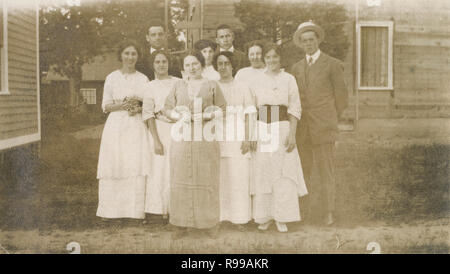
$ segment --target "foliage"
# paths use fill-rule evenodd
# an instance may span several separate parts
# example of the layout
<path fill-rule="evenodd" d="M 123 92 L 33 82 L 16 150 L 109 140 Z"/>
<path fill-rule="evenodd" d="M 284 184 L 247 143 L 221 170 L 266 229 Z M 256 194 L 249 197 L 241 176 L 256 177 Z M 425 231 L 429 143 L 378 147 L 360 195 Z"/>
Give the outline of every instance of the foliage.
<path fill-rule="evenodd" d="M 147 45 L 146 37 L 148 24 L 150 20 L 159 20 L 164 23 L 164 14 L 165 10 L 164 5 L 164 1 L 160 0 L 135 0 L 126 2 L 118 0 L 114 0 L 101 7 L 105 35 L 108 37 L 108 47 L 114 47 L 120 41 L 126 38 L 129 38 L 138 41 L 143 46 Z M 183 11 L 182 6 L 175 3 L 173 4 L 180 7 L 173 16 L 171 12 L 168 28 L 168 44 L 169 48 L 180 49 L 184 47 L 183 43 L 178 41 L 174 26 L 178 19 L 177 15 L 182 16 Z"/>
<path fill-rule="evenodd" d="M 81 68 L 83 64 L 91 62 L 95 56 L 101 55 L 106 51 L 112 51 L 121 40 L 128 38 L 136 40 L 143 46 L 147 44 L 145 36 L 147 32 L 147 24 L 150 19 L 158 19 L 164 22 L 164 8 L 165 2 L 161 0 L 130 0 L 126 1 L 112 0 L 101 0 L 97 1 L 85 2 L 79 5 L 68 4 L 43 6 L 40 10 L 40 68 L 41 72 L 49 71 L 50 67 L 56 72 L 73 80 L 71 87 L 71 94 L 77 92 L 82 75 Z M 173 25 L 175 19 L 169 25 L 169 47 L 178 49 L 183 48 L 183 44 L 177 41 Z M 183 13 L 182 5 L 177 11 L 181 17 Z"/>
<path fill-rule="evenodd" d="M 87 6 L 51 6 L 40 9 L 40 59 L 41 71 L 48 71 L 50 65 L 54 70 L 62 75 L 70 77 L 81 77 L 79 67 L 101 53 L 105 40 L 101 30 L 102 26 L 97 19 L 102 16 L 97 10 Z"/>
<path fill-rule="evenodd" d="M 237 34 L 236 41 L 237 46 L 241 47 L 247 42 L 254 40 L 261 39 L 276 42 L 281 41 L 284 54 L 290 58 L 284 58 L 286 67 L 291 60 L 298 60 L 305 54 L 293 44 L 292 37 L 297 28 L 300 23 L 311 20 L 322 27 L 325 33 L 325 39 L 322 43 L 320 48 L 325 52 L 341 60 L 345 58 L 349 45 L 348 38 L 344 30 L 344 26 L 349 20 L 344 6 L 339 4 L 331 3 L 304 3 L 281 1 L 272 1 L 242 0 L 235 4 L 235 14 L 245 26 L 244 30 Z"/>

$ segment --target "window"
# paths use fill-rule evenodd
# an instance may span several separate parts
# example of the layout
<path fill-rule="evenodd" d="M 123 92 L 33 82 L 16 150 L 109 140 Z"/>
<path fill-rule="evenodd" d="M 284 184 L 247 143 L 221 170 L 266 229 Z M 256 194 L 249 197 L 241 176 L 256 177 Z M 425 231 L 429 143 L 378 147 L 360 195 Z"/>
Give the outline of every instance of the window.
<path fill-rule="evenodd" d="M 96 89 L 88 88 L 83 88 L 79 90 L 81 91 L 80 92 L 84 101 L 87 103 L 85 104 L 96 104 Z"/>
<path fill-rule="evenodd" d="M 9 94 L 8 85 L 8 64 L 7 51 L 8 53 L 7 44 L 7 16 L 6 1 L 2 1 L 0 5 L 0 95 L 5 94 Z"/>
<path fill-rule="evenodd" d="M 377 22 L 358 22 L 357 29 L 357 66 L 358 88 L 362 90 L 393 90 L 393 21 Z"/>

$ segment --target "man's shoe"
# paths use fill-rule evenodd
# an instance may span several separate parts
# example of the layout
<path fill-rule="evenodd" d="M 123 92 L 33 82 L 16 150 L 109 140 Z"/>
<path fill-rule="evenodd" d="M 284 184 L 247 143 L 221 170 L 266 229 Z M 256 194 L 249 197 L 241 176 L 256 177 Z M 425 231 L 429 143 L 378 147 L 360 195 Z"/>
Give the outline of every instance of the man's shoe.
<path fill-rule="evenodd" d="M 335 221 L 332 213 L 328 213 L 325 221 L 325 225 L 329 226 L 333 225 Z"/>

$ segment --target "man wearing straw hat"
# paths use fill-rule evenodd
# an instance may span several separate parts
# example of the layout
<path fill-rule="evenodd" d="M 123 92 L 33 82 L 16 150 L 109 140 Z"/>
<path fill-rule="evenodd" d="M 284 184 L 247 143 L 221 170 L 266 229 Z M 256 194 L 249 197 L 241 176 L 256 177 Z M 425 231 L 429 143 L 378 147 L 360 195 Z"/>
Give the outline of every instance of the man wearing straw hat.
<path fill-rule="evenodd" d="M 312 217 L 314 211 L 314 216 L 323 218 L 326 225 L 334 224 L 335 200 L 335 179 L 334 175 L 335 143 L 338 133 L 338 119 L 348 104 L 348 94 L 344 79 L 343 69 L 340 61 L 320 51 L 319 46 L 324 38 L 324 32 L 322 28 L 310 21 L 300 24 L 293 38 L 294 43 L 304 51 L 306 56 L 292 67 L 291 72 L 296 78 L 299 90 L 302 108 L 302 115 L 297 132 L 297 144 L 307 186 L 310 197 L 302 201 L 306 210 L 306 216 Z M 318 207 L 314 205 L 323 205 Z"/>

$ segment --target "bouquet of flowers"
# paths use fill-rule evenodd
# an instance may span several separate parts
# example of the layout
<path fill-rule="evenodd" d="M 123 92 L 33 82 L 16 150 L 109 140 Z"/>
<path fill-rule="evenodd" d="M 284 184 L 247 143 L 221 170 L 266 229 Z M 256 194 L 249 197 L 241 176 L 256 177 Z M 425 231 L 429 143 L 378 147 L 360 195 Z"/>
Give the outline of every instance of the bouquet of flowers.
<path fill-rule="evenodd" d="M 129 116 L 133 116 L 139 113 L 143 113 L 142 112 L 143 99 L 135 96 L 131 96 L 133 97 L 125 97 L 124 100 L 125 104 L 125 108 L 128 112 Z"/>

